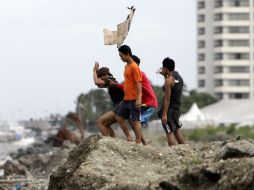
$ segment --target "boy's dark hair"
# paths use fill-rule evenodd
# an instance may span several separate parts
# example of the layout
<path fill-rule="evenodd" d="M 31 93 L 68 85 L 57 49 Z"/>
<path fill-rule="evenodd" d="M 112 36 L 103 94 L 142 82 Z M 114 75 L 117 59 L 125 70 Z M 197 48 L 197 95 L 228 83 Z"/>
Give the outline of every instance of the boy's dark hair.
<path fill-rule="evenodd" d="M 109 70 L 109 68 L 105 67 L 101 67 L 101 68 L 97 70 L 97 75 L 99 78 L 106 75 L 112 76 L 112 75 Z"/>
<path fill-rule="evenodd" d="M 164 59 L 162 63 L 164 68 L 166 67 L 169 71 L 174 71 L 175 69 L 175 64 L 174 60 L 169 58 L 170 57 L 168 57 Z"/>
<path fill-rule="evenodd" d="M 126 45 L 123 45 L 119 47 L 118 50 L 120 52 L 124 54 L 125 55 L 130 54 L 128 55 L 132 56 L 132 52 L 130 47 Z"/>
<path fill-rule="evenodd" d="M 140 60 L 139 57 L 135 56 L 137 55 L 132 55 L 132 59 L 135 60 L 133 61 L 139 65 L 140 64 Z"/>

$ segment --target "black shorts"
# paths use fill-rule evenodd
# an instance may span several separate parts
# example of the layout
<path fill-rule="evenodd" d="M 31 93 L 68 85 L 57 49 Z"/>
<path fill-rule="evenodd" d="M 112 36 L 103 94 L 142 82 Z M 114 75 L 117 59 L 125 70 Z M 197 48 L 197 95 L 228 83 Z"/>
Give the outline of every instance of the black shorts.
<path fill-rule="evenodd" d="M 116 114 L 117 114 L 120 104 L 121 103 L 117 104 L 114 104 L 113 107 L 112 111 Z"/>
<path fill-rule="evenodd" d="M 127 119 L 130 119 L 132 121 L 140 121 L 140 110 L 136 108 L 135 102 L 137 101 L 134 100 L 124 100 L 124 101 L 120 103 L 119 108 L 117 112 L 117 116 Z"/>
<path fill-rule="evenodd" d="M 182 125 L 181 125 L 179 121 L 180 116 L 180 112 L 179 110 L 171 109 L 171 107 L 168 111 L 167 116 L 167 125 L 163 125 L 163 127 L 166 133 L 173 132 L 173 133 L 177 131 L 177 130 L 181 128 Z M 158 116 L 161 120 L 162 114 L 162 110 L 161 108 L 159 112 L 158 110 Z"/>

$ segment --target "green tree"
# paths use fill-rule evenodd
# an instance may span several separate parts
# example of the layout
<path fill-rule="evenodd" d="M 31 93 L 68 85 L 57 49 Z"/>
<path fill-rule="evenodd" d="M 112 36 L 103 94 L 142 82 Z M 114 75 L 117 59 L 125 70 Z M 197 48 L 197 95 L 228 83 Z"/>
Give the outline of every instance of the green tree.
<path fill-rule="evenodd" d="M 218 100 L 214 97 L 207 93 L 199 93 L 194 90 L 191 90 L 189 94 L 190 95 L 184 95 L 182 99 L 182 104 L 181 111 L 182 113 L 186 113 L 190 108 L 193 103 L 197 103 L 200 109 L 201 108 L 206 106 L 217 102 Z"/>
<path fill-rule="evenodd" d="M 163 86 L 153 85 L 152 86 L 158 101 L 158 107 L 159 105 L 158 110 L 161 105 L 162 105 L 163 101 L 164 93 L 162 87 Z M 151 116 L 151 120 L 154 120 L 158 119 L 157 111 L 155 111 L 155 113 Z"/>
<path fill-rule="evenodd" d="M 189 110 L 193 103 L 198 103 L 196 104 L 201 108 L 206 106 L 217 102 L 218 100 L 214 97 L 207 93 L 199 93 L 194 90 L 191 90 L 189 93 L 186 85 L 184 85 L 182 98 L 181 113 L 185 113 Z M 161 106 L 163 102 L 163 98 L 164 94 L 163 90 L 161 86 L 153 85 L 153 88 L 158 100 L 159 107 Z M 152 118 L 153 119 L 158 119 L 157 116 L 157 114 L 154 114 Z"/>
<path fill-rule="evenodd" d="M 78 112 L 82 123 L 87 123 L 94 124 L 99 117 L 100 116 L 105 113 L 112 109 L 112 104 L 110 98 L 108 94 L 105 90 L 101 89 L 97 89 L 95 90 L 91 90 L 86 94 L 81 94 L 77 99 L 77 103 L 76 108 L 77 114 Z"/>
<path fill-rule="evenodd" d="M 80 94 L 77 99 L 76 106 L 76 110 L 81 120 L 82 125 L 85 126 L 86 123 L 93 124 L 95 124 L 97 119 L 103 114 L 111 110 L 112 110 L 112 103 L 109 96 L 108 92 L 104 89 L 94 89 L 87 92 L 89 93 L 84 94 Z M 183 113 L 187 112 L 190 108 L 192 104 L 196 102 L 200 108 L 216 102 L 218 101 L 212 96 L 208 94 L 204 93 L 198 93 L 194 90 L 190 91 L 188 95 L 187 87 L 185 85 L 182 100 L 181 112 Z M 164 93 L 162 87 L 157 85 L 153 85 L 153 88 L 158 100 L 159 107 L 162 106 Z M 157 112 L 158 111 L 156 111 L 151 118 L 151 120 L 158 119 Z"/>

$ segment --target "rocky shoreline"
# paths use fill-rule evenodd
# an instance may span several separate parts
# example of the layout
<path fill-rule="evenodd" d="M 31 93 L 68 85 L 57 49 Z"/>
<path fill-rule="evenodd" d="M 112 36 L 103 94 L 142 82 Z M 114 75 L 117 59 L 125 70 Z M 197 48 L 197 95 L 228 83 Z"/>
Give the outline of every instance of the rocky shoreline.
<path fill-rule="evenodd" d="M 36 143 L 32 145 L 25 149 L 20 149 L 16 152 L 10 154 L 11 160 L 6 161 L 1 167 L 0 165 L 0 170 L 4 171 L 4 175 L 0 177 L 0 190 L 8 190 L 19 189 L 28 187 L 32 189 L 40 189 L 42 190 L 47 189 L 48 183 L 48 178 L 51 173 L 53 169 L 66 160 L 68 156 L 68 152 L 75 146 L 69 143 L 65 143 L 61 148 L 54 147 L 50 144 L 42 142 Z"/>
<path fill-rule="evenodd" d="M 54 148 L 43 145 L 37 145 L 18 153 L 13 157 L 18 163 L 17 165 L 13 164 L 9 164 L 9 178 L 18 178 L 29 179 L 24 186 L 19 189 L 24 190 L 91 190 L 95 189 L 110 190 L 158 190 L 162 189 L 173 190 L 201 190 L 205 189 L 212 190 L 228 190 L 232 189 L 241 190 L 249 190 L 254 189 L 254 145 L 253 141 L 235 139 L 230 141 L 218 141 L 214 142 L 190 145 L 179 145 L 171 147 L 158 147 L 137 145 L 134 143 L 128 143 L 119 139 L 106 138 L 99 135 L 94 135 L 83 139 L 80 145 L 76 147 L 72 145 L 68 144 L 61 148 Z"/>
<path fill-rule="evenodd" d="M 99 135 L 94 135 L 84 139 L 79 147 L 73 149 L 70 153 L 67 161 L 51 174 L 48 190 L 67 190 L 71 189 L 76 190 L 97 189 L 110 190 L 108 189 L 137 190 L 143 189 L 148 190 L 166 189 L 171 190 L 201 190 L 205 189 L 212 190 L 225 190 L 234 189 L 249 190 L 254 188 L 254 157 L 254 145 L 251 141 L 235 139 L 230 141 L 222 141 L 193 145 L 180 145 L 167 148 L 160 148 L 138 145 L 120 140 L 108 138 L 103 138 Z"/>

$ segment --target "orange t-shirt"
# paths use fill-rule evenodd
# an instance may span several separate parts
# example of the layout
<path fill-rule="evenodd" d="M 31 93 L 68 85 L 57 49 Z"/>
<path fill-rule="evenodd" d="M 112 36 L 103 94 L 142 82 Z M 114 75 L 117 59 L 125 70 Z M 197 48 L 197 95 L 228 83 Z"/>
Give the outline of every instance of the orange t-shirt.
<path fill-rule="evenodd" d="M 125 67 L 124 76 L 125 80 L 124 85 L 124 89 L 125 95 L 124 100 L 136 100 L 137 98 L 137 83 L 142 81 L 142 77 L 141 72 L 138 65 L 134 62 L 130 64 L 127 64 Z"/>

